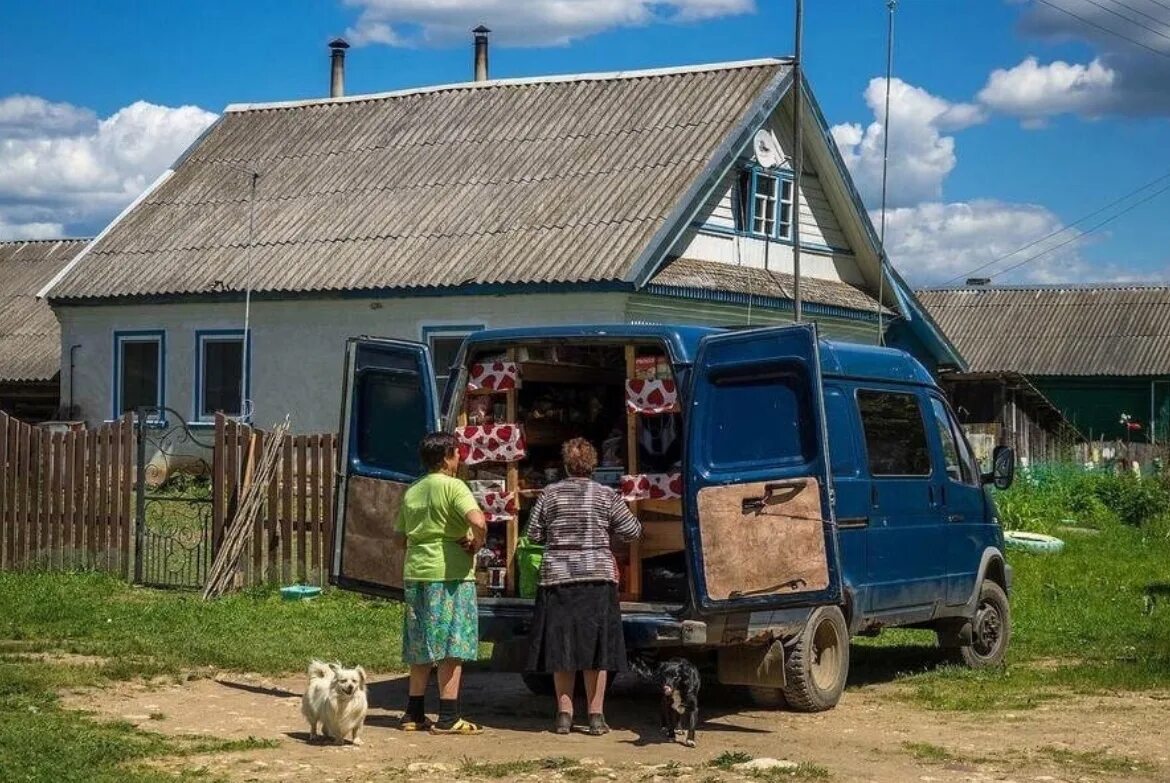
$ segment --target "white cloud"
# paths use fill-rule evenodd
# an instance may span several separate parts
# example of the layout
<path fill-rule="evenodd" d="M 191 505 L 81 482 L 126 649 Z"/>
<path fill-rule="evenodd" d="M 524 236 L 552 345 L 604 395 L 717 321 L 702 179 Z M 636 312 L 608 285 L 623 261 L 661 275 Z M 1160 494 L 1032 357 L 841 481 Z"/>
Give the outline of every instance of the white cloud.
<path fill-rule="evenodd" d="M 1015 251 L 1022 246 L 1061 229 L 1063 225 L 1059 217 L 1040 205 L 1006 203 L 989 199 L 960 203 L 931 202 L 890 210 L 887 214 L 887 246 L 891 263 L 917 285 L 939 284 L 970 273 L 978 267 Z M 988 276 L 1070 239 L 1075 241 L 1002 277 L 996 277 L 996 282 L 1035 280 L 1056 276 L 1075 277 L 1080 265 L 1077 249 L 1080 243 L 1076 229 L 1070 229 L 973 274 L 977 276 Z"/>
<path fill-rule="evenodd" d="M 174 108 L 138 101 L 101 120 L 90 110 L 27 96 L 15 96 L 0 100 L 0 129 L 9 130 L 0 137 L 0 233 L 11 237 L 62 236 L 67 226 L 77 227 L 69 233 L 94 233 L 160 175 L 216 116 L 192 105 Z"/>
<path fill-rule="evenodd" d="M 953 137 L 943 134 L 947 131 L 956 131 L 984 121 L 985 113 L 981 107 L 966 103 L 952 103 L 896 78 L 890 81 L 890 125 L 888 203 L 892 206 L 906 206 L 941 197 L 943 182 L 956 165 Z M 863 95 L 875 118 L 866 128 L 856 123 L 833 126 L 832 134 L 865 202 L 871 206 L 879 205 L 883 159 L 883 120 L 885 116 L 885 78 L 873 78 Z"/>
<path fill-rule="evenodd" d="M 1117 75 L 1115 71 L 1096 59 L 1086 65 L 1072 64 L 1059 60 L 1042 66 L 1035 57 L 1029 57 L 1011 69 L 997 69 L 990 76 L 985 87 L 978 94 L 979 101 L 993 111 L 1021 118 L 1025 127 L 1041 127 L 1049 116 L 1066 113 L 1074 113 L 1090 117 L 1097 116 L 1108 109 Z"/>
<path fill-rule="evenodd" d="M 494 41 L 504 45 L 525 46 L 565 45 L 574 40 L 615 28 L 663 22 L 691 22 L 755 11 L 755 0 L 441 0 L 346 0 L 347 4 L 362 9 L 357 22 L 347 30 L 347 36 L 354 45 L 383 44 L 397 46 L 438 46 L 466 40 L 474 26 L 483 24 L 492 29 Z"/>

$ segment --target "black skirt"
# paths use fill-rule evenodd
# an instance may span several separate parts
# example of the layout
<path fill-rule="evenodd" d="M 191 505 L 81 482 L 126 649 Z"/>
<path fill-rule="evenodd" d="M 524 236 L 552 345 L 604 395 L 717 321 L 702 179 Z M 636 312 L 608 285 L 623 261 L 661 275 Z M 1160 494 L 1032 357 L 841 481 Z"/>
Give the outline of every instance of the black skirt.
<path fill-rule="evenodd" d="M 534 672 L 552 673 L 557 671 L 604 670 L 615 672 L 627 671 L 627 662 L 617 588 L 613 582 L 596 581 L 539 587 L 537 594 L 527 669 Z"/>

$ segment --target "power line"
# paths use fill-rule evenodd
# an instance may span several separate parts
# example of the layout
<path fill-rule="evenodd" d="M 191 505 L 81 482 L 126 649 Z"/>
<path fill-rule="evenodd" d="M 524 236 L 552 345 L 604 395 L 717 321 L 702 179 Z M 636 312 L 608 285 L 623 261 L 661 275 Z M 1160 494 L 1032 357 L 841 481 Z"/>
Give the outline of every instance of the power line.
<path fill-rule="evenodd" d="M 1094 6 L 1141 29 L 1148 31 L 1165 39 L 1170 40 L 1169 36 L 1132 18 L 1101 4 L 1095 0 L 1083 0 Z M 1123 4 L 1117 3 L 1123 8 L 1130 10 L 1134 10 Z"/>
<path fill-rule="evenodd" d="M 1147 0 L 1147 2 L 1170 11 L 1170 5 L 1164 3 L 1159 0 Z"/>
<path fill-rule="evenodd" d="M 995 273 L 992 277 L 1000 276 L 1023 266 L 1091 233 L 1162 194 L 1170 190 L 1169 184 L 1128 207 L 1120 212 L 1096 224 L 1085 231 L 1058 244 Z"/>
<path fill-rule="evenodd" d="M 1129 42 L 1136 46 L 1140 47 L 1158 55 L 1170 59 L 1170 52 L 1152 47 L 1112 29 L 1085 18 L 1063 7 L 1056 4 L 1050 0 L 1036 0 L 1039 2 L 1076 19 L 1083 23 Z"/>
<path fill-rule="evenodd" d="M 1168 22 L 1127 4 L 1118 0 L 1110 0 L 1110 2 L 1114 4 L 1148 19 L 1153 23 L 1164 26 L 1168 26 Z"/>
<path fill-rule="evenodd" d="M 1063 233 L 1129 199 L 1147 189 L 1170 177 L 1169 171 L 1131 191 L 1109 203 L 1048 234 L 1031 241 L 1005 254 L 999 256 L 977 267 L 946 281 L 943 285 L 947 285 L 958 280 L 964 279 L 1051 238 Z"/>

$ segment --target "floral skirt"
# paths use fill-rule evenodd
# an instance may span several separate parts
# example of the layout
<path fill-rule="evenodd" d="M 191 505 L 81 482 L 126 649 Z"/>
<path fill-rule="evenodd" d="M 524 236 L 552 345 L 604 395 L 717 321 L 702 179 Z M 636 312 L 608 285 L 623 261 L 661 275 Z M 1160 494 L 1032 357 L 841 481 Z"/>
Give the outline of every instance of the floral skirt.
<path fill-rule="evenodd" d="M 407 581 L 404 586 L 404 602 L 403 662 L 409 665 L 434 663 L 445 659 L 476 660 L 478 656 L 478 617 L 475 583 L 470 581 Z"/>

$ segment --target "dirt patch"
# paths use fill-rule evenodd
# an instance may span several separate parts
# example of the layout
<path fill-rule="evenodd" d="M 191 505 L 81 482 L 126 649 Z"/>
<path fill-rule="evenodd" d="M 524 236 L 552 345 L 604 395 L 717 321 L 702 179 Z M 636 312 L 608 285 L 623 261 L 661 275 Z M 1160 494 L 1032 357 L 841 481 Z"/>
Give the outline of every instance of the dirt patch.
<path fill-rule="evenodd" d="M 938 781 L 1029 780 L 1076 783 L 1099 780 L 1166 780 L 1170 775 L 1170 721 L 1166 721 L 1165 694 L 1065 699 L 1021 713 L 968 714 L 929 712 L 890 697 L 896 685 L 872 686 L 848 692 L 836 710 L 813 715 L 750 709 L 731 689 L 705 691 L 698 749 L 663 741 L 658 734 L 655 697 L 641 688 L 619 682 L 607 710 L 614 732 L 598 739 L 578 733 L 562 738 L 550 734 L 552 699 L 530 695 L 517 676 L 473 671 L 466 677 L 463 713 L 488 727 L 480 737 L 436 737 L 402 732 L 395 727 L 405 698 L 405 680 L 399 676 L 373 677 L 370 711 L 361 748 L 310 744 L 298 707 L 303 679 L 229 676 L 164 686 L 132 683 L 65 696 L 67 706 L 133 722 L 150 731 L 238 739 L 253 737 L 279 741 L 279 748 L 175 761 L 175 766 L 205 766 L 211 773 L 237 780 L 323 781 L 496 779 L 635 780 L 734 780 L 743 776 L 708 766 L 723 752 L 784 759 L 807 765 L 791 773 L 794 779 L 816 779 L 825 770 L 837 781 Z M 554 756 L 585 762 L 539 763 Z"/>

